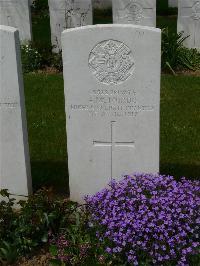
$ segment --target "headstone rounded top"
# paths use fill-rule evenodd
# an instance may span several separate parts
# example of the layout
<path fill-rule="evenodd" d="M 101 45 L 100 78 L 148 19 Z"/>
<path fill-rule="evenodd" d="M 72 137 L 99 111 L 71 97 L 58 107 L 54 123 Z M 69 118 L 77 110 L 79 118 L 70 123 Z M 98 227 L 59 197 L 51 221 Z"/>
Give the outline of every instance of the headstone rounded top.
<path fill-rule="evenodd" d="M 93 30 L 108 29 L 110 28 L 111 30 L 115 28 L 126 28 L 134 29 L 134 28 L 139 30 L 148 31 L 156 32 L 160 33 L 161 31 L 161 29 L 153 27 L 140 25 L 128 24 L 97 24 L 95 25 L 90 25 L 74 28 L 65 29 L 62 33 L 62 35 L 63 37 L 66 33 L 74 31 L 80 31 L 82 32 L 84 30 Z"/>
<path fill-rule="evenodd" d="M 13 32 L 18 31 L 16 28 L 4 25 L 0 25 L 0 30 L 4 31 L 8 31 Z"/>
<path fill-rule="evenodd" d="M 89 56 L 89 66 L 92 72 L 99 81 L 105 84 L 117 84 L 121 83 L 129 78 L 129 76 L 133 74 L 134 68 L 134 62 L 133 53 L 127 45 L 120 41 L 109 39 L 111 40 L 105 40 L 97 44 L 92 50 Z"/>

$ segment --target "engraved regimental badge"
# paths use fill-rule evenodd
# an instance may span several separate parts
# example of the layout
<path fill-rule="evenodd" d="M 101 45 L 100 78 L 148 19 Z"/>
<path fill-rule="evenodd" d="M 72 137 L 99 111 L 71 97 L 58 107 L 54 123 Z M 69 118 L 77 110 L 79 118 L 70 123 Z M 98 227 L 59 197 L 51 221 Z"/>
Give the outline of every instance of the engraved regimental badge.
<path fill-rule="evenodd" d="M 200 20 L 200 1 L 197 1 L 193 6 L 192 8 L 193 12 L 193 14 L 192 15 L 193 19 L 198 20 Z"/>
<path fill-rule="evenodd" d="M 94 47 L 89 56 L 89 66 L 92 72 L 99 81 L 105 84 L 119 84 L 125 81 L 133 74 L 134 68 L 134 61 L 132 52 L 129 47 L 122 42 L 114 40 L 106 40 L 99 43 Z"/>
<path fill-rule="evenodd" d="M 138 23 L 142 20 L 143 16 L 143 8 L 139 3 L 135 2 L 131 3 L 129 3 L 126 8 L 127 12 L 127 15 L 126 15 L 130 21 L 132 21 L 136 23 Z"/>

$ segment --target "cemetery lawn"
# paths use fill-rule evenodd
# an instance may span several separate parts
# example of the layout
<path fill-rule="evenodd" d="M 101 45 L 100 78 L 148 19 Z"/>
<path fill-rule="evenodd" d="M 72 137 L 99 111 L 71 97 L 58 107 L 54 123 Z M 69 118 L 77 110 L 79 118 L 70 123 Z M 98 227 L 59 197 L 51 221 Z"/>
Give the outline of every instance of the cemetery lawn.
<path fill-rule="evenodd" d="M 66 189 L 68 181 L 67 162 L 65 121 L 63 81 L 62 74 L 26 74 L 24 77 L 27 114 L 32 173 L 34 190 L 46 186 L 51 186 L 55 187 L 58 193 L 66 193 Z M 166 174 L 171 174 L 177 177 L 184 176 L 194 178 L 198 178 L 200 171 L 200 77 L 190 76 L 178 76 L 162 75 L 161 92 L 161 143 L 160 158 L 161 173 Z"/>
<path fill-rule="evenodd" d="M 40 47 L 46 45 L 51 45 L 51 37 L 50 22 L 50 18 L 48 14 L 46 14 L 46 16 L 33 15 L 32 20 L 33 42 L 34 41 Z"/>
<path fill-rule="evenodd" d="M 157 16 L 157 27 L 162 29 L 164 28 L 168 28 L 170 32 L 176 33 L 177 29 L 177 16 L 175 15 L 171 16 Z"/>
<path fill-rule="evenodd" d="M 44 186 L 54 186 L 58 192 L 66 194 L 66 187 L 68 187 L 67 154 L 66 151 L 66 137 L 64 103 L 63 78 L 61 74 L 54 75 L 40 74 L 28 74 L 24 77 L 26 104 L 29 139 L 33 185 L 35 190 Z"/>

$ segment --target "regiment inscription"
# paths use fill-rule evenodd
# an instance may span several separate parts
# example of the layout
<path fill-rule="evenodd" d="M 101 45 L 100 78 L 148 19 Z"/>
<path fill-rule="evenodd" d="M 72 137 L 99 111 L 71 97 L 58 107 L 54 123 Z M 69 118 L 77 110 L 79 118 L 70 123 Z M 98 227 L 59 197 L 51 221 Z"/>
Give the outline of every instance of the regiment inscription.
<path fill-rule="evenodd" d="M 70 104 L 71 111 L 83 111 L 88 112 L 89 116 L 96 117 L 136 117 L 140 112 L 147 111 L 153 111 L 155 106 L 147 105 L 142 105 L 137 102 L 136 95 L 136 91 L 133 89 L 121 89 L 123 90 L 115 89 L 91 89 L 88 94 L 89 95 L 87 104 Z"/>

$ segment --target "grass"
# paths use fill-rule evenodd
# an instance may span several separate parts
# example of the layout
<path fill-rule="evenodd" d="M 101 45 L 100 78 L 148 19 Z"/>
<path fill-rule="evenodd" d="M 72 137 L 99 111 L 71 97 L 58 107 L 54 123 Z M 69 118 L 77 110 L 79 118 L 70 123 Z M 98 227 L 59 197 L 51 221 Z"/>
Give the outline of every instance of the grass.
<path fill-rule="evenodd" d="M 28 124 L 30 151 L 34 190 L 43 186 L 52 186 L 61 193 L 67 193 L 68 182 L 67 161 L 65 120 L 63 83 L 63 79 L 61 74 L 28 74 L 24 76 L 25 84 L 25 89 Z M 162 75 L 161 98 L 161 142 L 160 159 L 161 173 L 170 174 L 174 175 L 178 177 L 183 176 L 197 178 L 200 172 L 200 97 L 200 77 Z"/>
<path fill-rule="evenodd" d="M 35 190 L 43 186 L 51 186 L 56 187 L 57 191 L 66 193 L 68 181 L 65 120 L 64 105 L 63 79 L 61 74 L 27 74 L 25 77 L 25 87 L 30 149 L 32 171 L 33 183 Z M 162 75 L 161 98 L 161 134 L 160 167 L 161 173 L 170 174 L 174 175 L 178 177 L 183 175 L 194 178 L 199 176 L 200 170 L 200 133 L 200 77 L 179 76 L 177 77 L 166 75 Z M 50 46 L 50 24 L 48 14 L 40 16 L 33 16 L 33 31 L 34 41 L 40 46 Z M 168 27 L 172 31 L 176 31 L 177 9 L 167 9 L 167 0 L 159 0 L 157 3 L 157 27 L 164 28 Z M 112 10 L 107 10 L 102 13 L 95 9 L 94 16 L 94 24 L 107 23 L 112 23 Z"/>
<path fill-rule="evenodd" d="M 178 177 L 182 176 L 191 177 L 200 177 L 200 100 L 200 77 L 182 76 L 175 77 L 173 76 L 162 76 L 161 105 L 161 145 L 160 143 L 161 160 L 160 164 L 162 173 L 171 174 Z"/>
<path fill-rule="evenodd" d="M 51 36 L 50 23 L 50 19 L 48 15 L 49 14 L 44 15 L 40 16 L 39 15 L 35 16 L 36 15 L 32 16 L 32 25 L 33 37 L 33 41 L 37 43 L 37 44 L 41 46 L 42 45 L 50 45 L 51 43 Z"/>
<path fill-rule="evenodd" d="M 63 82 L 62 75 L 58 74 L 57 75 L 35 74 L 27 74 L 24 78 L 28 127 L 30 151 L 32 172 L 33 184 L 35 190 L 43 186 L 54 186 L 59 193 L 67 192 L 68 182 L 67 160 L 66 143 L 65 117 L 64 110 L 64 101 Z"/>
<path fill-rule="evenodd" d="M 168 0 L 157 0 L 156 2 L 157 8 L 156 6 L 157 16 L 162 16 L 177 15 L 178 11 L 178 10 L 179 9 L 175 8 L 168 7 Z"/>
<path fill-rule="evenodd" d="M 166 17 L 161 16 L 157 16 L 157 27 L 163 29 L 163 28 L 167 28 L 170 30 L 168 31 L 175 32 L 177 31 L 177 16 L 164 16 Z"/>

